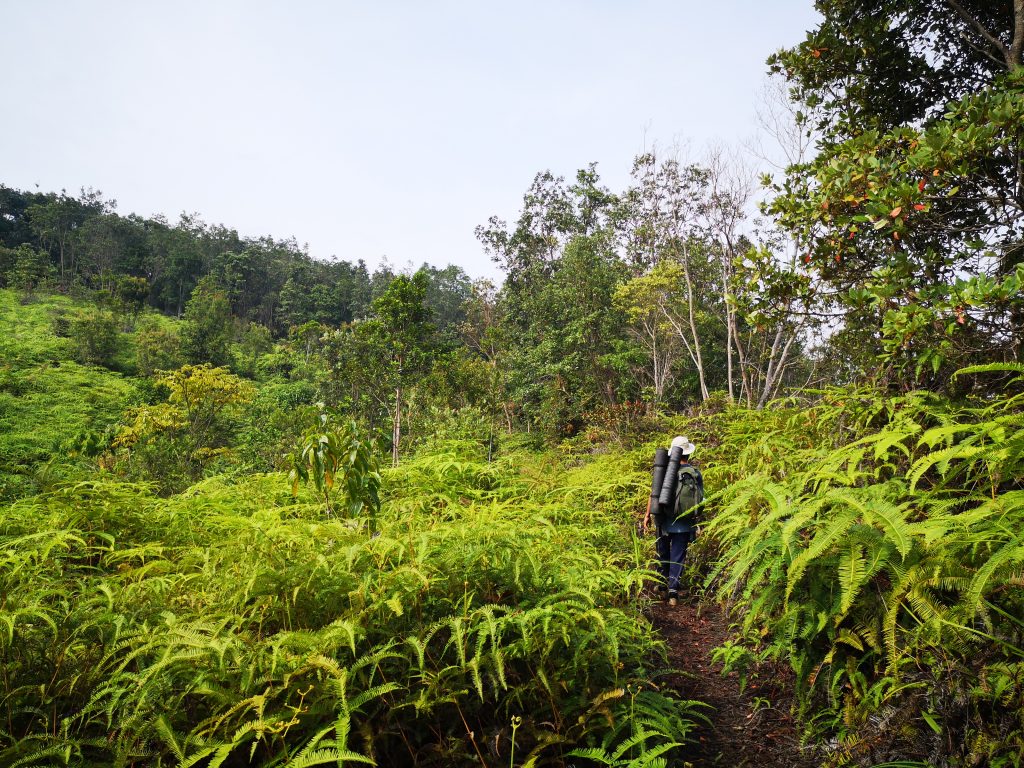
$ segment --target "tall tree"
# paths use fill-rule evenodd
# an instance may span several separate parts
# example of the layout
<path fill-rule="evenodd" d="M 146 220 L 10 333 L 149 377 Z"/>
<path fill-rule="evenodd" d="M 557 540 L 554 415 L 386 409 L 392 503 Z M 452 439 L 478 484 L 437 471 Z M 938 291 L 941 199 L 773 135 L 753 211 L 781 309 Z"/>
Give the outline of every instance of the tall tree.
<path fill-rule="evenodd" d="M 512 397 L 553 435 L 579 428 L 586 411 L 599 403 L 613 401 L 617 396 L 613 370 L 607 357 L 622 332 L 610 300 L 622 272 L 612 233 L 612 216 L 617 198 L 601 184 L 594 164 L 578 172 L 573 185 L 547 171 L 537 175 L 523 197 L 523 206 L 513 227 L 493 216 L 487 226 L 477 227 L 477 236 L 493 259 L 508 272 L 499 298 L 500 334 L 506 344 L 507 381 Z"/>
<path fill-rule="evenodd" d="M 59 264 L 59 279 L 62 285 L 67 285 L 76 274 L 77 231 L 90 217 L 112 212 L 116 204 L 112 201 L 104 201 L 99 191 L 82 189 L 80 198 L 71 197 L 64 191 L 48 200 L 34 204 L 28 208 L 27 214 L 33 230 L 43 246 L 56 253 Z"/>
<path fill-rule="evenodd" d="M 847 314 L 847 333 L 857 333 L 861 346 L 876 346 L 906 387 L 930 372 L 936 385 L 947 377 L 942 365 L 1021 356 L 1024 339 L 1024 304 L 1016 299 L 1024 254 L 1024 165 L 1020 161 L 1024 139 L 1024 3 L 1019 0 L 948 0 L 932 3 L 921 0 L 889 0 L 880 4 L 857 0 L 831 0 L 817 3 L 824 19 L 802 44 L 773 56 L 771 65 L 788 78 L 796 96 L 807 105 L 809 125 L 821 133 L 820 152 L 812 162 L 793 166 L 769 209 L 808 246 L 802 260 Z"/>
<path fill-rule="evenodd" d="M 41 246 L 37 238 L 36 233 L 31 225 L 27 212 L 30 206 L 47 202 L 48 195 L 41 193 L 35 193 L 19 190 L 0 184 L 0 244 L 10 248 L 15 248 L 22 244 L 29 244 L 36 247 Z"/>
<path fill-rule="evenodd" d="M 695 367 L 701 398 L 709 398 L 707 351 L 703 336 L 707 326 L 700 319 L 702 308 L 701 295 L 714 285 L 705 268 L 712 253 L 699 219 L 702 201 L 707 197 L 709 178 L 707 168 L 683 164 L 675 154 L 662 159 L 653 150 L 635 158 L 633 171 L 634 185 L 623 197 L 627 206 L 626 213 L 619 216 L 617 222 L 620 234 L 624 234 L 627 257 L 636 273 L 643 274 L 666 260 L 674 263 L 673 273 L 679 280 L 684 293 L 685 317 L 672 317 L 680 323 L 676 329 Z"/>
<path fill-rule="evenodd" d="M 673 320 L 673 308 L 679 301 L 680 275 L 673 274 L 672 263 L 664 261 L 646 274 L 635 277 L 619 285 L 614 296 L 615 305 L 628 317 L 630 332 L 643 351 L 646 359 L 640 378 L 647 382 L 648 402 L 656 406 L 664 402 L 668 388 L 675 378 L 678 359 L 685 354 L 684 336 L 680 335 Z"/>
<path fill-rule="evenodd" d="M 212 275 L 201 279 L 186 307 L 180 332 L 182 349 L 187 359 L 192 363 L 209 363 L 215 366 L 224 366 L 230 362 L 230 343 L 232 339 L 234 326 L 227 294 Z"/>
<path fill-rule="evenodd" d="M 456 342 L 461 326 L 466 317 L 465 306 L 473 294 L 471 280 L 461 267 L 452 265 L 439 269 L 425 264 L 419 269 L 427 275 L 427 292 L 425 298 L 427 306 L 431 309 L 433 320 L 441 336 L 449 342 Z"/>
<path fill-rule="evenodd" d="M 884 131 L 900 126 L 918 125 L 939 119 L 948 105 L 989 86 L 1000 75 L 1024 67 L 1024 3 L 1019 0 L 817 0 L 815 5 L 823 20 L 799 45 L 779 52 L 768 60 L 771 70 L 787 76 L 797 101 L 811 109 L 812 124 L 833 142 L 871 130 Z"/>
<path fill-rule="evenodd" d="M 435 342 L 431 311 L 426 302 L 429 276 L 422 270 L 411 276 L 400 275 L 394 278 L 388 287 L 372 304 L 374 318 L 363 325 L 365 336 L 373 342 L 374 351 L 385 363 L 386 376 L 393 393 L 392 422 L 392 462 L 397 466 L 399 460 L 402 431 L 403 394 L 408 386 L 427 370 Z"/>

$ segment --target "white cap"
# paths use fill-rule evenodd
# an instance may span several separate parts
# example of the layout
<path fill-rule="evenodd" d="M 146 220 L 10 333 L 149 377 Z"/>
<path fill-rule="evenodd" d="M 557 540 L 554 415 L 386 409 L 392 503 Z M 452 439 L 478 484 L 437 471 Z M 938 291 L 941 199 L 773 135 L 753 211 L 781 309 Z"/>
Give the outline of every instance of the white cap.
<path fill-rule="evenodd" d="M 687 437 L 683 436 L 677 436 L 672 441 L 670 449 L 681 448 L 683 455 L 691 455 L 696 447 L 694 444 L 689 441 Z"/>

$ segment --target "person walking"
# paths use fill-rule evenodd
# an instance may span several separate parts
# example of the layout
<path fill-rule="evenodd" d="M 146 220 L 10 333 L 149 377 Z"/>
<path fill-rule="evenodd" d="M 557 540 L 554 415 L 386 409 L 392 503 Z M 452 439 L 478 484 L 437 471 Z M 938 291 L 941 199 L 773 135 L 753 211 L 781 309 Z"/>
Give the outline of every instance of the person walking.
<path fill-rule="evenodd" d="M 701 471 L 689 461 L 696 447 L 686 436 L 678 436 L 672 440 L 670 450 L 679 448 L 682 454 L 677 475 L 674 504 L 661 515 L 662 519 L 656 530 L 656 551 L 658 558 L 658 568 L 663 580 L 658 589 L 667 590 L 669 605 L 673 606 L 677 604 L 679 584 L 689 544 L 696 539 L 698 531 L 696 507 L 704 500 L 704 484 Z M 651 510 L 649 506 L 643 522 L 646 528 L 651 524 Z"/>

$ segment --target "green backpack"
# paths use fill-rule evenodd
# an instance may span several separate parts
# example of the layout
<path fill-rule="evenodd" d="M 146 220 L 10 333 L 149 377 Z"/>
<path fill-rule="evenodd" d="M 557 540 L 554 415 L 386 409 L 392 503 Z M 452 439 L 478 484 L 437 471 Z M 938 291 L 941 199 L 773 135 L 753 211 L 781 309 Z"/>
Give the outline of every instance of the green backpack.
<path fill-rule="evenodd" d="M 693 510 L 702 502 L 704 498 L 698 470 L 690 465 L 684 465 L 679 468 L 675 504 L 675 513 L 674 520 L 692 523 L 696 523 L 696 516 Z"/>

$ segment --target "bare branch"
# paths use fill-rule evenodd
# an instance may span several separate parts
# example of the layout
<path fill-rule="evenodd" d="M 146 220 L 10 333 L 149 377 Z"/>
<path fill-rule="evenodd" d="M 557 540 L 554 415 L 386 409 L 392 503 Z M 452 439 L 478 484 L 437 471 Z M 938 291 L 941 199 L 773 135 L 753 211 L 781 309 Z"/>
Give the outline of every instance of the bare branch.
<path fill-rule="evenodd" d="M 965 32 L 961 30 L 959 36 L 964 43 L 974 51 L 999 66 L 1004 66 L 1005 62 L 995 55 L 987 48 L 977 43 Z"/>
<path fill-rule="evenodd" d="M 1005 43 L 964 8 L 958 0 L 945 0 L 946 4 L 950 6 L 965 21 L 972 26 L 1001 52 L 1004 57 L 1004 63 L 1008 69 L 1012 69 L 1016 66 L 1012 59 L 1011 54 Z M 1022 0 L 1015 0 L 1015 5 L 1018 9 L 1022 4 Z M 1017 14 L 1018 26 L 1020 23 L 1020 14 Z"/>

